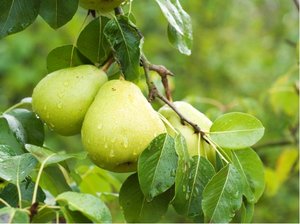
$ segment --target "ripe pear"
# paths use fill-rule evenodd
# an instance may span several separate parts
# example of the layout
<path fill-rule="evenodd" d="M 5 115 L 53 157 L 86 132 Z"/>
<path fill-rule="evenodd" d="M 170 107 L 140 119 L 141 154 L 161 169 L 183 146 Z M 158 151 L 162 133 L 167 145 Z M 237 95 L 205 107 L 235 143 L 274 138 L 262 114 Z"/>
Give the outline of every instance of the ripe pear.
<path fill-rule="evenodd" d="M 98 10 L 99 11 L 103 13 L 109 12 L 113 10 L 114 10 L 114 8 L 118 7 L 121 3 L 125 1 L 126 0 L 80 0 L 79 2 L 80 6 L 86 9 Z"/>
<path fill-rule="evenodd" d="M 158 113 L 153 109 L 138 87 L 131 82 L 123 80 L 111 80 L 104 84 L 100 89 L 94 101 L 88 110 L 83 123 L 82 130 L 82 140 L 84 147 L 88 152 L 91 159 L 98 166 L 105 169 L 116 172 L 130 172 L 136 170 L 137 160 L 142 151 L 146 148 L 153 139 L 160 134 L 166 132 L 164 125 L 160 118 Z"/>
<path fill-rule="evenodd" d="M 187 146 L 190 156 L 198 155 L 198 141 L 199 135 L 195 133 L 194 129 L 188 124 L 182 124 L 180 119 L 178 115 L 168 105 L 164 105 L 164 106 L 160 108 L 158 112 L 164 116 L 170 123 L 170 124 L 182 134 L 186 141 Z M 201 130 L 208 133 L 212 124 L 211 120 L 191 105 L 186 102 L 182 101 L 178 101 L 173 103 L 180 113 L 192 122 L 198 125 Z M 205 140 L 201 138 L 200 141 L 200 146 L 199 148 L 201 156 L 207 156 L 210 161 L 215 165 L 215 151 Z M 169 133 L 174 136 L 176 134 L 171 129 L 167 127 Z"/>
<path fill-rule="evenodd" d="M 103 83 L 107 81 L 107 75 L 103 71 L 92 65 L 82 65 L 80 66 L 58 70 L 49 74 L 41 80 L 33 90 L 32 101 L 32 107 L 34 112 L 52 129 L 59 134 L 67 136 L 72 135 L 79 134 L 81 129 L 82 123 L 85 115 L 100 87 Z"/>

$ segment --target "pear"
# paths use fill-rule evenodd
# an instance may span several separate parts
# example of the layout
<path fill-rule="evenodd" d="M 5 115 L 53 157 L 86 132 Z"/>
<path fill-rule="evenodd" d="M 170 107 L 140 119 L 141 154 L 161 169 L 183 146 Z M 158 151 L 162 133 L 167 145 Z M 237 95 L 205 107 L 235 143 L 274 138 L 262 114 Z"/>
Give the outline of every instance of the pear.
<path fill-rule="evenodd" d="M 59 134 L 67 136 L 72 135 L 79 134 L 81 129 L 82 123 L 85 115 L 100 87 L 103 83 L 107 81 L 107 76 L 103 71 L 92 65 L 82 65 L 80 66 L 58 70 L 49 74 L 41 80 L 33 90 L 32 101 L 32 107 L 34 112 L 52 129 Z"/>
<path fill-rule="evenodd" d="M 178 115 L 168 105 L 164 105 L 164 106 L 160 108 L 158 112 L 164 116 L 170 123 L 170 124 L 182 134 L 186 141 L 187 146 L 190 156 L 198 155 L 200 150 L 200 156 L 207 156 L 210 161 L 215 165 L 215 151 L 204 139 L 200 138 L 200 146 L 198 152 L 198 141 L 199 135 L 195 133 L 194 129 L 188 124 L 182 124 L 180 119 Z M 205 132 L 209 132 L 212 123 L 210 119 L 191 105 L 186 102 L 182 101 L 178 101 L 173 103 L 181 114 L 187 118 L 192 122 L 198 125 L 201 130 Z M 174 131 L 167 126 L 168 132 L 171 136 L 175 135 Z"/>
<path fill-rule="evenodd" d="M 98 10 L 99 11 L 103 13 L 106 13 L 110 11 L 114 10 L 114 8 L 118 7 L 121 3 L 125 1 L 126 0 L 80 0 L 79 2 L 80 6 L 86 9 Z"/>
<path fill-rule="evenodd" d="M 166 132 L 164 125 L 160 118 L 158 113 L 153 109 L 138 87 L 131 82 L 123 80 L 111 80 L 104 84 L 99 91 L 94 101 L 87 112 L 82 127 L 82 142 L 90 157 L 93 162 L 100 167 L 115 172 L 130 172 L 136 170 L 137 160 L 142 151 L 146 148 L 153 139 L 160 134 Z"/>

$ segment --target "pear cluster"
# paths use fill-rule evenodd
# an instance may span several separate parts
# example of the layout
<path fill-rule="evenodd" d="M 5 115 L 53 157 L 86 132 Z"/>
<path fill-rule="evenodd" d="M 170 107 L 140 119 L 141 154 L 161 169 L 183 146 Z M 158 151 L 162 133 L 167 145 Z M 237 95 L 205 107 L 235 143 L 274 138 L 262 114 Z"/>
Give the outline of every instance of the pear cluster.
<path fill-rule="evenodd" d="M 105 72 L 92 65 L 83 65 L 75 67 L 62 69 L 49 74 L 40 81 L 33 91 L 32 100 L 32 106 L 33 110 L 48 126 L 52 130 L 59 134 L 66 136 L 81 134 L 83 146 L 88 153 L 91 160 L 100 167 L 115 172 L 130 172 L 136 170 L 138 157 L 156 136 L 166 132 L 175 137 L 174 129 L 178 131 L 182 134 L 186 141 L 188 151 L 191 156 L 200 155 L 207 157 L 214 165 L 215 161 L 215 152 L 208 143 L 203 140 L 200 135 L 195 133 L 193 129 L 190 125 L 182 124 L 180 118 L 167 104 L 157 111 L 168 120 L 172 127 L 164 124 L 159 115 L 152 107 L 140 90 L 134 83 L 124 80 L 110 80 L 109 82 Z M 186 102 L 180 101 L 173 103 L 182 114 L 200 127 L 202 131 L 208 132 L 212 123 L 205 115 Z"/>
<path fill-rule="evenodd" d="M 154 138 L 160 134 L 166 132 L 165 127 L 158 114 L 151 106 L 138 87 L 133 83 L 123 80 L 115 80 L 107 81 L 107 77 L 105 73 L 94 66 L 90 65 L 83 65 L 77 67 L 62 69 L 49 74 L 38 83 L 33 92 L 32 99 L 32 103 L 33 111 L 52 129 L 59 134 L 67 136 L 81 133 L 83 145 L 89 154 L 92 161 L 98 166 L 111 171 L 120 172 L 128 172 L 136 170 L 136 164 L 138 157 Z"/>

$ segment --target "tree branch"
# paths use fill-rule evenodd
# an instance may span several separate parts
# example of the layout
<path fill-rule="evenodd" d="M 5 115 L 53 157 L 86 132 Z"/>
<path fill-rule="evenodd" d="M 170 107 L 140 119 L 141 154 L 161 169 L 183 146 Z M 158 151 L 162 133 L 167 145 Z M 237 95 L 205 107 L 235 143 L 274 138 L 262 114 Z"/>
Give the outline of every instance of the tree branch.
<path fill-rule="evenodd" d="M 160 75 L 162 83 L 164 87 L 166 96 L 167 99 L 172 102 L 172 97 L 171 92 L 168 81 L 168 76 L 173 76 L 175 75 L 164 66 L 162 65 L 156 65 L 147 63 L 149 64 L 149 70 L 155 71 L 156 72 Z"/>
<path fill-rule="evenodd" d="M 300 6 L 299 0 L 293 0 L 299 12 L 299 4 Z"/>
<path fill-rule="evenodd" d="M 108 72 L 107 71 L 114 61 L 114 58 L 112 57 L 110 57 L 107 61 L 102 67 L 102 69 L 104 72 Z"/>
<path fill-rule="evenodd" d="M 178 115 L 180 119 L 182 124 L 185 125 L 186 123 L 190 125 L 194 129 L 195 133 L 199 133 L 203 136 L 206 134 L 201 130 L 199 126 L 188 119 L 178 111 L 174 104 L 171 102 L 159 92 L 157 88 L 154 84 L 150 79 L 149 72 L 149 67 L 150 67 L 148 62 L 144 55 L 142 55 L 141 58 L 141 62 L 144 69 L 144 70 L 146 81 L 148 88 L 149 93 L 148 95 L 148 99 L 150 102 L 156 98 L 157 97 L 158 98 L 165 103 Z"/>
<path fill-rule="evenodd" d="M 278 146 L 282 146 L 294 144 L 296 142 L 294 142 L 290 140 L 282 140 L 280 141 L 272 141 L 261 144 L 254 147 L 255 149 L 259 149 L 269 147 Z"/>

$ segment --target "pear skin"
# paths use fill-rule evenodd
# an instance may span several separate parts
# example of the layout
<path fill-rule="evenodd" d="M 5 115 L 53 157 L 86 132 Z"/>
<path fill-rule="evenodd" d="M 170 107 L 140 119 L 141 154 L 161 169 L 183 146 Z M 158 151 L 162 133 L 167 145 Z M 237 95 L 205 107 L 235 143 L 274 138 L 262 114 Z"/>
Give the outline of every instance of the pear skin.
<path fill-rule="evenodd" d="M 94 101 L 90 107 L 85 117 L 82 128 L 82 142 L 90 157 L 93 162 L 100 167 L 115 172 L 130 172 L 136 170 L 137 160 L 142 151 L 146 148 L 153 139 L 160 134 L 166 132 L 164 125 L 156 111 L 155 111 L 137 86 L 131 82 L 123 80 L 111 80 L 104 84 L 100 89 Z"/>
<path fill-rule="evenodd" d="M 102 84 L 107 81 L 107 76 L 103 71 L 92 65 L 82 65 L 80 66 L 58 70 L 49 74 L 41 80 L 33 90 L 32 101 L 32 107 L 34 112 L 52 129 L 56 132 L 62 135 L 67 136 L 78 134 L 80 133 L 81 128 L 84 117 L 87 111 L 99 89 Z"/>

